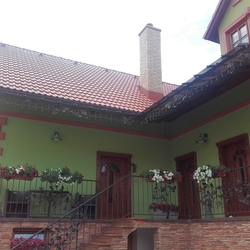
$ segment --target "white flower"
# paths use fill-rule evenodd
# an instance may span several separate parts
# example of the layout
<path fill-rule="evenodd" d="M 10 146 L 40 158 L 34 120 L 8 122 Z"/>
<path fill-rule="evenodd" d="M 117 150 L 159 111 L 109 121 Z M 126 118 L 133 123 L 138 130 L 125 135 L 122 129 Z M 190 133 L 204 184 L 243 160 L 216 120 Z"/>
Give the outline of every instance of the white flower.
<path fill-rule="evenodd" d="M 197 182 L 198 183 L 202 182 L 207 184 L 208 183 L 212 181 L 212 170 L 208 167 L 210 166 L 204 165 L 203 166 L 198 168 L 198 169 L 194 171 L 193 176 L 193 180 L 194 178 Z"/>

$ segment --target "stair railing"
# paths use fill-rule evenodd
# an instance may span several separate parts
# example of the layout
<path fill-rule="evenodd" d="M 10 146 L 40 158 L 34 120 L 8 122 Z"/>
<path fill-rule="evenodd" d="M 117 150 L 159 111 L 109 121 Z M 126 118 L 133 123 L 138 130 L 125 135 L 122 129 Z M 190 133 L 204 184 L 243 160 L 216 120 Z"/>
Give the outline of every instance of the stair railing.
<path fill-rule="evenodd" d="M 39 249 L 47 250 L 51 249 L 55 250 L 68 249 L 81 249 L 92 241 L 97 238 L 124 218 L 131 216 L 131 202 L 129 198 L 131 195 L 131 176 L 127 175 L 115 183 L 86 200 L 86 197 L 82 197 L 85 201 L 76 206 L 74 209 L 54 221 L 47 226 L 17 245 L 11 248 L 11 250 L 18 249 L 26 244 L 38 235 L 43 234 L 48 236 L 43 247 Z"/>

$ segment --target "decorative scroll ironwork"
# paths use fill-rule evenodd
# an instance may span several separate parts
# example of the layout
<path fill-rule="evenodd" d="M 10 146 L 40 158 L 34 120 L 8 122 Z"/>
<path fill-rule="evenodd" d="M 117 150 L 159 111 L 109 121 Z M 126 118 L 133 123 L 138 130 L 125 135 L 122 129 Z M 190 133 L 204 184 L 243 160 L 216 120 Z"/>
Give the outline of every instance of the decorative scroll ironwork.
<path fill-rule="evenodd" d="M 45 232 L 49 236 L 45 248 L 46 250 L 81 249 L 97 238 L 121 220 L 127 216 L 152 218 L 149 208 L 154 199 L 158 200 L 161 206 L 167 201 L 173 207 L 179 206 L 180 218 L 185 218 L 189 220 L 193 218 L 197 218 L 195 213 L 191 215 L 192 209 L 189 211 L 183 210 L 181 204 L 178 204 L 178 189 L 176 185 L 186 185 L 191 184 L 185 182 L 159 185 L 160 189 L 156 191 L 154 182 L 146 181 L 138 176 L 126 176 L 106 189 L 84 201 L 83 196 L 79 194 L 75 196 L 75 206 L 73 210 L 56 220 L 45 228 L 36 233 L 38 234 Z M 241 172 L 250 173 L 250 166 L 231 170 L 223 177 L 214 178 L 212 182 L 206 185 L 200 184 L 200 201 L 202 205 L 202 209 L 199 213 L 204 219 L 213 218 L 214 221 L 217 217 L 220 219 L 233 215 L 234 217 L 243 215 L 250 214 L 250 180 L 247 176 L 242 178 Z M 108 197 L 108 193 L 111 188 L 118 188 L 121 192 L 121 197 L 128 197 L 130 191 L 123 190 L 124 182 L 130 181 L 133 192 L 131 205 L 133 203 L 132 213 L 124 215 L 122 218 L 116 218 L 114 221 L 111 216 L 107 218 L 107 214 L 111 215 L 117 212 L 112 207 L 104 213 L 98 213 L 98 222 L 94 221 L 97 217 L 92 218 L 88 216 L 88 212 L 92 204 L 97 205 L 96 201 L 98 200 L 98 207 L 99 212 L 104 211 L 100 197 Z M 11 250 L 18 249 L 17 246 Z M 123 199 L 118 202 L 124 202 Z M 122 207 L 126 204 L 122 203 Z M 35 236 L 34 234 L 30 239 Z"/>
<path fill-rule="evenodd" d="M 39 110 L 43 112 L 48 112 L 54 115 L 62 114 L 67 116 L 70 115 L 86 120 L 90 119 L 120 123 L 127 125 L 131 125 L 137 121 L 135 114 L 132 111 L 130 116 L 128 113 L 126 116 L 121 110 L 108 111 L 108 108 L 102 107 L 103 111 L 101 111 L 96 108 L 91 107 L 85 108 L 75 105 L 70 105 L 58 103 L 57 104 L 44 100 L 37 100 L 29 98 L 15 97 L 9 94 L 0 94 L 0 105 L 12 105 L 14 106 L 28 109 Z"/>
<path fill-rule="evenodd" d="M 225 55 L 212 64 L 195 76 L 190 80 L 188 82 L 184 83 L 178 88 L 174 90 L 167 96 L 162 100 L 151 107 L 140 115 L 145 122 L 150 122 L 155 120 L 159 117 L 164 115 L 167 111 L 173 110 L 185 104 L 185 102 L 192 97 L 203 91 L 211 89 L 211 87 L 219 83 L 224 84 L 225 80 L 238 72 L 245 71 L 249 71 L 250 61 L 250 55 L 249 44 L 238 46 L 234 51 L 229 52 L 229 55 Z"/>

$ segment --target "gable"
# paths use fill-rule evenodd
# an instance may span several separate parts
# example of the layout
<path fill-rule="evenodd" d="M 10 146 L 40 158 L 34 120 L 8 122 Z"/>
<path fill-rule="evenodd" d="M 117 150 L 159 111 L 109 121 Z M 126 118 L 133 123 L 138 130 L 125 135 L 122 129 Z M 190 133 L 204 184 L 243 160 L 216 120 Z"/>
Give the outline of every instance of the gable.
<path fill-rule="evenodd" d="M 225 34 L 226 30 L 227 30 L 231 28 L 230 26 L 234 24 L 237 20 L 241 18 L 242 15 L 246 15 L 246 12 L 248 8 L 249 3 L 247 1 L 237 0 L 220 0 L 214 13 L 205 33 L 203 37 L 205 39 L 216 43 L 220 43 L 221 44 L 221 48 L 222 54 L 224 54 L 230 50 L 226 48 Z"/>

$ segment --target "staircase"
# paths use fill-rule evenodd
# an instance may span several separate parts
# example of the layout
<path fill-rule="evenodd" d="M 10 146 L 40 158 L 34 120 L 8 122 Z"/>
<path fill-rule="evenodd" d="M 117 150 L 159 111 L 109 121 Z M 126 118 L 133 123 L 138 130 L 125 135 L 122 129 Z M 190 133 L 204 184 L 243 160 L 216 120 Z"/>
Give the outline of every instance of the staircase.
<path fill-rule="evenodd" d="M 135 224 L 132 219 L 123 219 L 105 232 L 86 246 L 81 248 L 81 250 L 127 250 L 128 248 L 128 235 L 133 232 L 136 228 Z"/>

